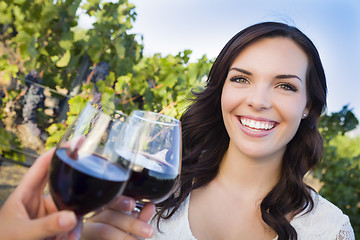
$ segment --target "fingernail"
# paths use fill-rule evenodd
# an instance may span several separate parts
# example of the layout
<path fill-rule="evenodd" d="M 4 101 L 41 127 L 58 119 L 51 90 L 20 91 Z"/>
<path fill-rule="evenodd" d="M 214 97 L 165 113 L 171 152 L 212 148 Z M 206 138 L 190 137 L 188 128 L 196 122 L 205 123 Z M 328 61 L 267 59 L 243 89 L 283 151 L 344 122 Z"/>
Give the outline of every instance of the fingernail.
<path fill-rule="evenodd" d="M 124 200 L 123 198 L 123 205 L 125 209 L 124 210 L 132 211 L 133 210 L 135 206 L 134 201 L 133 201 L 129 199 L 125 198 Z"/>
<path fill-rule="evenodd" d="M 123 202 L 124 208 L 129 209 L 131 206 L 131 201 L 128 199 L 124 199 Z"/>
<path fill-rule="evenodd" d="M 153 234 L 153 228 L 149 225 L 144 225 L 142 229 L 142 231 L 144 234 L 145 235 L 149 237 L 151 237 Z"/>
<path fill-rule="evenodd" d="M 59 220 L 59 226 L 62 228 L 67 228 L 71 226 L 73 226 L 76 221 L 76 218 L 74 213 L 70 212 L 62 212 L 60 216 L 58 222 Z"/>

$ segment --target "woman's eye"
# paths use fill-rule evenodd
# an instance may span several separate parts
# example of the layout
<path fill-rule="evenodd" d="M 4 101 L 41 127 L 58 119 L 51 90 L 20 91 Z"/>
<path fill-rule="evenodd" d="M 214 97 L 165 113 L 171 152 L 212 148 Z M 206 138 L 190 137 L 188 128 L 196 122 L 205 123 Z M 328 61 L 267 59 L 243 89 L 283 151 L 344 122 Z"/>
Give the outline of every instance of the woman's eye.
<path fill-rule="evenodd" d="M 281 83 L 280 85 L 279 83 L 277 87 L 283 89 L 287 91 L 290 91 L 297 92 L 296 86 L 295 88 L 293 85 L 292 85 L 288 83 Z"/>
<path fill-rule="evenodd" d="M 241 76 L 237 76 L 230 79 L 231 82 L 244 83 L 249 83 L 249 80 L 245 77 Z"/>

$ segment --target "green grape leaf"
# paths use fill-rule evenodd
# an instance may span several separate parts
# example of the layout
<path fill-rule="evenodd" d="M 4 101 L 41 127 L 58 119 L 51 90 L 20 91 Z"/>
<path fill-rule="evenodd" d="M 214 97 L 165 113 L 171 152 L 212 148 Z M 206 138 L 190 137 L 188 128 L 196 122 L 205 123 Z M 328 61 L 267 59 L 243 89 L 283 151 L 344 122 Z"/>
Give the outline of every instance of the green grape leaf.
<path fill-rule="evenodd" d="M 66 50 L 65 54 L 57 61 L 56 66 L 62 68 L 62 67 L 66 67 L 70 61 L 71 55 L 70 51 L 68 50 Z"/>
<path fill-rule="evenodd" d="M 28 45 L 27 50 L 30 55 L 31 58 L 35 59 L 37 55 L 37 49 L 36 51 L 35 41 L 36 41 L 35 37 L 32 37 Z"/>
<path fill-rule="evenodd" d="M 15 5 L 16 4 L 21 5 L 24 3 L 25 3 L 26 0 L 14 0 Z"/>
<path fill-rule="evenodd" d="M 78 95 L 72 98 L 68 101 L 69 103 L 69 110 L 68 114 L 72 115 L 76 115 L 80 113 L 83 108 L 85 107 L 87 100 L 82 97 Z"/>
<path fill-rule="evenodd" d="M 66 50 L 70 50 L 73 44 L 74 43 L 70 40 L 62 40 L 59 42 L 59 46 L 64 49 Z"/>
<path fill-rule="evenodd" d="M 123 41 L 115 41 L 115 46 L 117 54 L 117 56 L 121 59 L 123 59 L 125 56 L 126 49 L 123 43 L 121 42 Z"/>

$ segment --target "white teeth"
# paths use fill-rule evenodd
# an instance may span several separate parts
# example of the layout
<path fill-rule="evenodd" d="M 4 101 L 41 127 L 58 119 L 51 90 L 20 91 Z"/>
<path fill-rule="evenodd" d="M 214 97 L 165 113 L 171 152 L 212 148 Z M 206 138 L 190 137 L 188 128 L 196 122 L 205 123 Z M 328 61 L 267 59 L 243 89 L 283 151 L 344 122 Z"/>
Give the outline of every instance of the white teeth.
<path fill-rule="evenodd" d="M 270 122 L 258 121 L 248 119 L 240 118 L 240 121 L 242 125 L 249 127 L 253 129 L 260 130 L 268 130 L 272 129 L 275 125 L 275 123 L 274 122 Z"/>
<path fill-rule="evenodd" d="M 255 128 L 255 122 L 256 121 L 252 120 L 250 121 L 250 125 L 248 125 L 252 128 Z"/>

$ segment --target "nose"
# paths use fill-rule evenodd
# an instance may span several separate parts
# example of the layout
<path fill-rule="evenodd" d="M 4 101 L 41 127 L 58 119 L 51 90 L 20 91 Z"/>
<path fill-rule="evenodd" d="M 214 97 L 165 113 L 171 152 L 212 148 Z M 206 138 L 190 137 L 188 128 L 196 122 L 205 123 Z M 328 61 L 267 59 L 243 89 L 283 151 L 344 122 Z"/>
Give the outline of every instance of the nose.
<path fill-rule="evenodd" d="M 253 86 L 251 87 L 251 91 L 249 91 L 247 97 L 246 101 L 247 105 L 257 111 L 262 110 L 269 109 L 272 107 L 271 98 L 271 92 L 266 88 L 268 87 L 264 86 L 259 85 L 261 86 Z"/>

